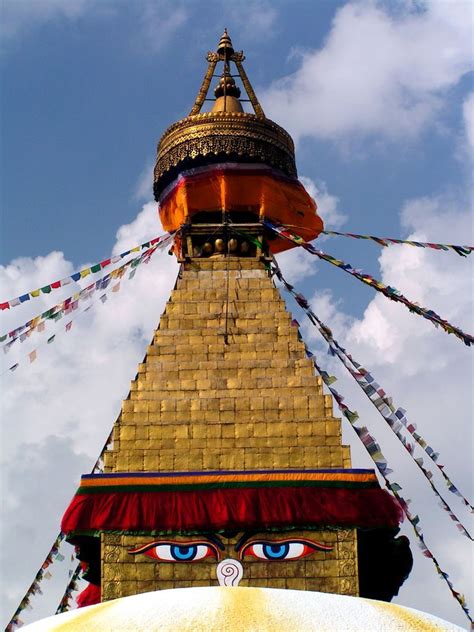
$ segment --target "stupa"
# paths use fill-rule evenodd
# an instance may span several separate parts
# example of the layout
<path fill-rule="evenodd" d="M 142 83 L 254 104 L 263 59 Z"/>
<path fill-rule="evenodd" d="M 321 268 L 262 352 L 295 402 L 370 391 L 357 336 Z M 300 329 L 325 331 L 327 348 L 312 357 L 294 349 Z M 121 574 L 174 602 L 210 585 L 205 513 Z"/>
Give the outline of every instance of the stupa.
<path fill-rule="evenodd" d="M 154 178 L 154 190 L 164 228 L 176 232 L 174 251 L 181 265 L 178 279 L 114 427 L 112 447 L 105 453 L 103 473 L 83 476 L 78 490 L 64 516 L 61 529 L 76 547 L 90 585 L 80 599 L 81 606 L 168 588 L 228 585 L 305 590 L 390 600 L 410 571 L 412 560 L 406 537 L 397 537 L 401 511 L 390 495 L 381 489 L 373 470 L 352 469 L 350 447 L 342 444 L 341 421 L 333 415 L 333 399 L 326 394 L 267 268 L 273 255 L 293 245 L 265 231 L 264 218 L 289 225 L 307 241 L 316 238 L 323 226 L 313 201 L 297 178 L 293 143 L 286 131 L 266 117 L 243 68 L 244 54 L 235 51 L 226 31 L 214 52 L 207 54 L 208 68 L 190 115 L 168 128 L 159 142 Z M 207 96 L 218 64 L 224 66 L 212 99 Z M 201 112 L 205 101 L 213 101 L 210 112 Z M 245 112 L 242 103 L 250 103 L 254 112 Z"/>

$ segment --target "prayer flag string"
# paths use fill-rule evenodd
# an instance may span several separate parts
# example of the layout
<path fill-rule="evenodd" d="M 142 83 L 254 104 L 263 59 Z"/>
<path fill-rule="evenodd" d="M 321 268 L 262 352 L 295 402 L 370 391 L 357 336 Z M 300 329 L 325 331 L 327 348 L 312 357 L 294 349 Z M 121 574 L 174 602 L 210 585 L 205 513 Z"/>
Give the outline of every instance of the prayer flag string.
<path fill-rule="evenodd" d="M 400 431 L 402 426 L 413 436 L 430 457 L 443 475 L 447 483 L 449 491 L 455 494 L 463 500 L 464 504 L 472 509 L 472 505 L 466 500 L 445 473 L 442 466 L 438 465 L 436 461 L 439 455 L 415 432 L 416 426 L 408 423 L 403 409 L 395 409 L 392 400 L 366 370 L 357 363 L 358 371 L 354 371 L 350 364 L 353 360 L 337 342 L 333 337 L 331 331 L 316 315 L 303 295 L 296 292 L 293 286 L 286 282 L 276 262 L 274 262 L 273 272 L 283 284 L 286 290 L 292 294 L 298 304 L 305 312 L 312 324 L 316 326 L 327 343 L 331 354 L 339 359 L 354 378 L 372 403 L 387 423 L 392 431 L 410 455 L 417 466 L 422 472 L 438 499 L 442 508 L 446 511 L 460 533 L 473 540 L 471 535 L 442 496 L 433 482 L 433 473 L 425 468 L 422 457 L 414 458 L 414 446 L 407 441 Z M 326 377 L 333 383 L 336 379 L 330 375 Z"/>
<path fill-rule="evenodd" d="M 75 317 L 68 321 L 63 330 L 67 332 L 71 330 L 73 322 L 80 316 L 87 312 L 99 302 L 95 300 L 84 309 L 79 312 Z M 31 365 L 38 357 L 38 352 L 40 348 L 44 346 L 44 342 L 27 354 Z M 48 345 L 52 344 L 56 339 L 58 332 L 47 338 L 46 343 Z M 111 292 L 119 292 L 121 286 L 120 281 L 110 288 Z M 17 362 L 8 368 L 8 372 L 15 372 L 21 364 Z M 107 291 L 98 298 L 103 305 L 108 299 Z"/>
<path fill-rule="evenodd" d="M 10 632 L 23 625 L 20 616 L 21 612 L 26 609 L 31 609 L 30 601 L 32 596 L 36 594 L 42 594 L 39 584 L 44 579 L 50 579 L 51 573 L 47 569 L 53 560 L 63 561 L 64 557 L 59 551 L 59 546 L 63 542 L 65 535 L 60 532 L 57 537 L 46 558 L 6 628 L 6 632 Z M 122 272 L 113 271 L 107 277 L 114 275 L 113 278 L 121 278 L 125 270 L 130 264 L 133 268 L 129 278 L 133 278 L 136 268 L 140 263 L 149 261 L 151 256 L 157 249 L 165 246 L 173 239 L 173 235 L 166 235 L 164 239 L 155 244 L 144 253 L 134 259 L 137 263 L 132 265 L 133 261 L 128 262 L 116 270 L 124 269 Z M 58 608 L 64 608 L 60 611 L 68 610 L 70 597 L 75 587 L 77 578 L 80 571 L 80 564 L 74 573 Z M 102 472 L 102 461 L 103 455 L 112 440 L 113 429 L 108 436 L 106 441 L 92 469 L 92 473 Z M 85 289 L 91 291 L 93 286 L 96 289 L 104 289 L 104 287 L 98 287 L 94 284 Z M 32 363 L 33 353 L 36 360 L 36 350 L 28 354 Z M 18 363 L 10 367 L 10 371 L 16 370 L 19 365 Z M 53 334 L 46 343 L 50 344 L 55 338 Z M 66 325 L 66 331 L 69 331 L 72 321 Z M 112 291 L 120 285 L 120 280 L 116 285 L 111 288 Z M 104 296 L 106 299 L 106 294 L 100 295 L 101 303 Z M 89 310 L 90 306 L 81 312 L 82 313 Z M 101 283 L 101 279 L 96 283 Z M 77 577 L 74 576 L 77 571 Z"/>
<path fill-rule="evenodd" d="M 130 279 L 134 276 L 136 267 L 142 263 L 147 261 L 157 249 L 161 249 L 170 244 L 173 239 L 172 235 L 167 235 L 159 243 L 149 248 L 143 253 L 127 262 L 76 293 L 31 319 L 23 325 L 12 330 L 0 336 L 0 342 L 9 341 L 2 345 L 4 353 L 8 353 L 11 347 L 18 339 L 22 343 L 35 331 L 42 332 L 45 328 L 44 321 L 57 321 L 61 319 L 63 315 L 67 315 L 76 309 L 81 301 L 89 299 L 97 291 L 106 289 L 112 280 L 121 279 L 129 267 L 131 268 Z"/>
<path fill-rule="evenodd" d="M 39 585 L 43 579 L 50 579 L 52 576 L 48 568 L 54 561 L 64 561 L 65 556 L 60 553 L 59 549 L 66 536 L 61 531 L 56 538 L 51 548 L 42 565 L 24 596 L 15 612 L 6 627 L 5 632 L 12 632 L 25 624 L 20 619 L 21 612 L 26 609 L 31 610 L 31 597 L 37 594 L 43 594 Z M 81 567 L 80 563 L 74 572 L 63 596 L 56 612 L 60 611 L 63 612 L 69 608 L 70 597 L 75 587 Z M 113 436 L 113 428 L 112 428 L 91 471 L 92 474 L 102 471 L 101 463 L 104 454 L 111 444 Z"/>
<path fill-rule="evenodd" d="M 366 235 L 323 230 L 321 233 L 329 236 L 342 236 L 357 239 L 370 240 L 375 242 L 384 247 L 387 247 L 391 245 L 408 245 L 421 248 L 428 248 L 436 250 L 448 251 L 451 250 L 463 257 L 467 257 L 474 250 L 474 246 L 435 243 L 427 242 L 422 242 L 411 240 L 403 240 L 391 238 L 382 238 L 370 235 Z"/>
<path fill-rule="evenodd" d="M 461 246 L 454 244 L 440 244 L 427 241 L 416 241 L 409 239 L 395 239 L 392 237 L 377 237 L 374 235 L 361 235 L 357 233 L 341 233 L 336 230 L 322 230 L 320 234 L 332 237 L 351 237 L 354 239 L 367 239 L 385 247 L 399 245 L 414 246 L 418 248 L 430 248 L 433 250 L 442 250 L 447 251 L 451 250 L 456 253 L 461 257 L 467 257 L 474 250 L 474 246 Z M 293 224 L 285 224 L 289 228 L 297 228 L 300 230 L 305 230 L 304 227 Z"/>
<path fill-rule="evenodd" d="M 408 245 L 420 248 L 427 248 L 437 250 L 456 252 L 459 256 L 466 257 L 474 250 L 474 246 L 447 244 L 428 242 L 423 242 L 411 240 L 405 240 L 352 233 L 329 230 L 322 230 L 320 233 L 328 236 L 339 236 L 348 237 L 361 240 L 370 240 L 384 247 L 387 247 L 393 245 Z M 286 226 L 290 228 L 297 228 L 304 231 L 304 227 L 288 224 Z"/>
<path fill-rule="evenodd" d="M 400 505 L 412 527 L 423 555 L 432 560 L 439 576 L 447 585 L 452 595 L 459 604 L 473 627 L 473 621 L 465 597 L 456 590 L 447 573 L 443 571 L 437 559 L 427 545 L 420 524 L 420 516 L 412 514 L 409 508 L 410 500 L 405 500 L 401 495 L 402 488 L 397 482 L 391 482 L 388 477 L 392 472 L 388 467 L 388 463 L 375 439 L 364 426 L 360 427 L 355 423 L 359 417 L 357 412 L 351 410 L 344 402 L 344 398 L 331 386 L 332 382 L 328 373 L 320 368 L 313 353 L 306 347 L 307 356 L 311 358 L 316 369 L 337 403 L 339 408 L 354 430 L 383 478 L 387 487 L 392 493 Z"/>
<path fill-rule="evenodd" d="M 38 570 L 33 581 L 5 629 L 5 632 L 11 632 L 24 624 L 19 618 L 23 610 L 32 608 L 30 601 L 32 596 L 38 594 L 43 594 L 41 589 L 40 584 L 43 579 L 50 579 L 51 574 L 48 568 L 54 561 L 62 561 L 66 558 L 60 553 L 59 548 L 65 537 L 63 533 L 59 533 L 39 570 Z"/>
<path fill-rule="evenodd" d="M 394 287 L 385 285 L 371 276 L 355 269 L 349 264 L 317 249 L 311 244 L 307 242 L 284 226 L 277 226 L 268 220 L 264 220 L 265 225 L 279 235 L 301 247 L 313 254 L 339 268 L 380 292 L 391 300 L 402 303 L 408 308 L 410 312 L 420 315 L 432 322 L 436 327 L 441 326 L 448 334 L 452 333 L 461 340 L 468 346 L 474 343 L 474 336 L 464 333 L 461 329 L 451 324 L 433 311 L 408 300 L 401 292 Z"/>
<path fill-rule="evenodd" d="M 71 576 L 70 580 L 63 595 L 55 612 L 55 614 L 59 614 L 67 611 L 70 607 L 70 602 L 72 597 L 72 593 L 78 589 L 79 580 L 79 576 L 81 571 L 81 565 L 79 562 Z"/>
<path fill-rule="evenodd" d="M 171 234 L 165 234 L 130 249 L 120 254 L 104 260 L 92 266 L 85 268 L 62 279 L 46 285 L 42 287 L 24 294 L 8 301 L 0 302 L 0 310 L 5 310 L 19 305 L 33 298 L 36 298 L 43 294 L 48 294 L 54 290 L 67 285 L 73 282 L 77 282 L 81 279 L 89 275 L 99 272 L 106 267 L 119 261 L 132 253 L 139 252 L 143 249 L 148 249 L 154 246 L 158 246 L 161 241 L 168 238 Z"/>
<path fill-rule="evenodd" d="M 140 259 L 128 277 L 130 281 L 133 278 L 135 274 L 137 266 L 142 263 L 149 263 L 151 257 L 156 250 L 155 247 L 140 255 Z M 64 330 L 69 332 L 75 319 L 90 310 L 90 309 L 99 302 L 95 300 L 84 309 L 79 312 L 76 317 L 70 319 L 66 324 Z M 99 300 L 103 305 L 108 299 L 107 291 L 110 291 L 114 293 L 120 291 L 121 284 L 119 280 L 115 285 L 111 286 L 110 289 L 99 296 Z M 38 354 L 38 350 L 46 344 L 43 343 L 27 354 L 29 359 L 30 364 L 37 360 Z M 20 367 L 20 362 L 16 362 L 6 370 L 12 373 L 14 372 Z M 45 341 L 48 345 L 54 342 L 57 334 L 53 334 Z M 89 295 L 80 298 L 90 299 L 95 291 L 94 288 Z M 44 323 L 41 329 L 41 322 L 37 331 L 44 331 Z M 77 303 L 71 303 L 74 309 L 77 309 Z M 62 317 L 62 313 L 59 311 L 57 320 Z M 8 351 L 8 345 L 3 346 L 4 351 Z M 64 313 L 69 313 L 66 307 Z M 99 287 L 95 289 L 103 289 L 103 287 Z"/>

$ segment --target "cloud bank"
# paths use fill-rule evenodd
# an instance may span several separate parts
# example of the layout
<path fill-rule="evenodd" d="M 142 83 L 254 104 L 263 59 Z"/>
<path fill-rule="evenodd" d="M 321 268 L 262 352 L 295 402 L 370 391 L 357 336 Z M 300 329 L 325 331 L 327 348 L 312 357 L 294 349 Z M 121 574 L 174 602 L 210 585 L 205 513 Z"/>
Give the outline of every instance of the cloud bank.
<path fill-rule="evenodd" d="M 336 338 L 352 355 L 370 371 L 398 406 L 406 408 L 410 422 L 417 424 L 418 431 L 442 456 L 441 462 L 455 482 L 468 498 L 473 498 L 472 463 L 473 434 L 471 421 L 474 405 L 472 351 L 456 339 L 435 328 L 428 322 L 378 294 L 369 302 L 361 319 L 354 318 L 350 313 L 349 299 L 335 299 L 330 289 L 314 292 L 311 303 L 314 310 L 331 328 Z M 305 323 L 303 327 L 305 338 L 318 353 L 319 363 L 339 377 L 335 386 L 346 398 L 347 405 L 359 412 L 360 419 L 380 442 L 397 481 L 403 485 L 405 497 L 413 499 L 412 511 L 419 514 L 427 542 L 458 589 L 465 592 L 469 604 L 474 599 L 472 566 L 467 561 L 472 559 L 471 543 L 457 533 L 454 524 L 438 506 L 429 487 L 381 418 L 337 360 L 326 355 L 327 347 L 313 326 Z M 408 246 L 384 248 L 379 258 L 380 270 L 376 276 L 471 333 L 474 320 L 473 261 L 452 255 Z M 400 221 L 403 233 L 408 239 L 442 241 L 449 235 L 449 243 L 472 243 L 472 218 L 463 201 L 440 196 L 408 200 L 401 210 Z M 438 580 L 432 563 L 419 553 L 410 526 L 405 524 L 403 530 L 410 538 L 415 558 L 414 571 L 400 592 L 399 603 L 427 611 L 464 626 L 465 620 L 454 599 L 450 599 L 447 587 Z M 457 515 L 472 533 L 472 517 L 456 497 L 448 492 L 441 476 L 435 474 L 436 484 Z M 371 462 L 354 438 L 351 430 L 346 428 L 346 439 L 353 445 L 353 463 L 371 467 Z"/>
<path fill-rule="evenodd" d="M 45 345 L 46 333 L 33 335 L 21 345 L 18 341 L 7 355 L 2 353 L 3 371 L 17 360 L 21 363 L 16 372 L 3 374 L 1 480 L 4 509 L 2 516 L 2 567 L 4 574 L 2 617 L 7 622 L 44 559 L 58 531 L 60 518 L 77 485 L 80 475 L 90 471 L 120 410 L 121 401 L 127 394 L 138 364 L 142 358 L 176 278 L 177 268 L 176 258 L 157 252 L 148 265 L 139 266 L 133 280 L 122 279 L 120 293 L 109 293 L 109 300 L 103 306 L 100 301 L 91 311 L 75 319 L 70 333 L 64 331 L 64 318 L 53 330 L 59 332 L 53 345 Z M 34 259 L 21 258 L 0 269 L 0 283 L 3 295 L 11 297 L 72 273 L 90 263 L 74 264 L 66 259 L 63 253 L 54 252 Z M 163 233 L 157 217 L 156 204 L 148 202 L 132 223 L 118 228 L 113 255 Z M 2 332 L 20 324 L 76 291 L 72 284 L 46 297 L 34 299 L 3 314 Z M 48 590 L 43 598 L 36 597 L 34 611 L 21 619 L 45 617 L 55 610 L 65 586 L 65 578 L 61 581 L 42 584 Z M 26 354 L 38 345 L 38 359 L 30 365 Z M 55 575 L 63 576 L 65 562 L 56 565 Z"/>
<path fill-rule="evenodd" d="M 319 50 L 299 51 L 300 65 L 296 72 L 272 83 L 260 96 L 267 112 L 297 138 L 308 137 L 334 139 L 375 135 L 391 140 L 412 138 L 435 122 L 436 116 L 446 104 L 450 90 L 472 67 L 472 8 L 469 2 L 435 2 L 387 4 L 368 1 L 349 3 L 338 10 L 324 46 Z"/>

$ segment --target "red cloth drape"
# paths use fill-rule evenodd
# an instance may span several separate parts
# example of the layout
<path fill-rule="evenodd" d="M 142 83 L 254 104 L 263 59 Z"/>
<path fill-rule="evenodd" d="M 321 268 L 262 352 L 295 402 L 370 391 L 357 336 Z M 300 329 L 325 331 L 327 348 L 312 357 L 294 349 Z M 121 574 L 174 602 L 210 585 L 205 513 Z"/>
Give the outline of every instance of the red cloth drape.
<path fill-rule="evenodd" d="M 400 507 L 388 493 L 380 488 L 358 489 L 311 487 L 273 487 L 267 488 L 216 489 L 189 491 L 180 490 L 143 492 L 137 491 L 76 494 L 66 511 L 61 526 L 63 533 L 89 533 L 98 531 L 161 532 L 280 528 L 298 526 L 333 526 L 370 528 L 399 526 L 402 516 Z"/>
<path fill-rule="evenodd" d="M 77 607 L 80 608 L 88 606 L 97 604 L 101 602 L 101 591 L 100 586 L 93 584 L 89 584 L 76 598 Z"/>

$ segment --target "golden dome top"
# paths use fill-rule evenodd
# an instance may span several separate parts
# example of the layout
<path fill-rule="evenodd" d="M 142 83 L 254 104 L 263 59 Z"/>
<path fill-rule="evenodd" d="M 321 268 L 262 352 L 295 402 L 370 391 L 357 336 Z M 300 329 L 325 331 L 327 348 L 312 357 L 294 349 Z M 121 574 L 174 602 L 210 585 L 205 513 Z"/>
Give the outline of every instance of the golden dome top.
<path fill-rule="evenodd" d="M 225 29 L 216 50 L 207 54 L 208 68 L 197 97 L 189 115 L 170 126 L 159 141 L 154 176 L 154 190 L 156 200 L 167 185 L 176 178 L 183 169 L 218 162 L 257 162 L 269 165 L 280 170 L 289 176 L 296 176 L 296 170 L 293 141 L 285 130 L 266 117 L 249 81 L 242 64 L 245 58 L 242 51 L 236 52 Z M 218 63 L 223 63 L 223 71 L 214 93 L 215 99 L 208 98 L 209 89 Z M 211 112 L 200 112 L 205 101 L 213 101 Z M 254 113 L 245 112 L 242 106 L 243 101 L 250 103 Z M 241 98 L 241 89 L 236 83 L 234 77 L 239 78 L 246 98 Z M 237 71 L 236 75 L 231 73 L 231 64 Z"/>
<path fill-rule="evenodd" d="M 241 94 L 241 90 L 236 84 L 234 78 L 224 72 L 219 82 L 214 91 L 215 98 L 218 98 L 224 96 L 231 96 L 239 98 Z"/>
<path fill-rule="evenodd" d="M 241 92 L 240 88 L 236 84 L 234 78 L 230 75 L 224 72 L 220 79 L 220 80 L 214 91 L 216 99 L 212 108 L 212 112 L 222 111 L 227 112 L 243 112 L 243 109 L 239 99 Z"/>

